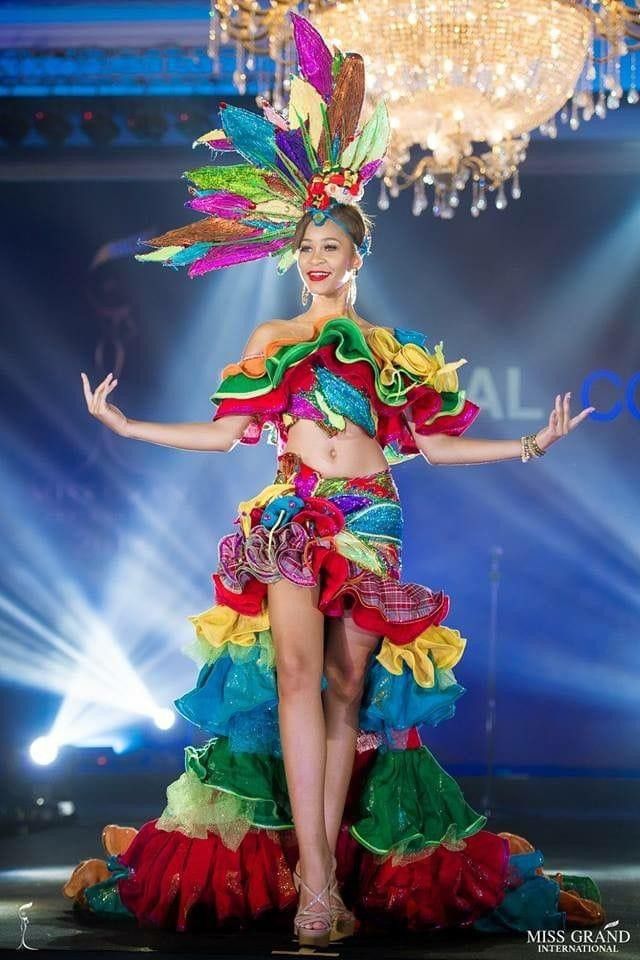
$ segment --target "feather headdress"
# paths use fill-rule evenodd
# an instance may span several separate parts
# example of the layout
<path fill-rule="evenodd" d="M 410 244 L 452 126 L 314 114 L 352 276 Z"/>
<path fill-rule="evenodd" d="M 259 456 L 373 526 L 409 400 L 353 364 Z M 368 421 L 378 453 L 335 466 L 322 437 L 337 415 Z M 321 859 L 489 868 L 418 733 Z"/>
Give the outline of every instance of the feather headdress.
<path fill-rule="evenodd" d="M 138 260 L 159 262 L 173 267 L 187 266 L 190 278 L 213 270 L 268 256 L 278 256 L 277 273 L 284 273 L 295 261 L 292 241 L 297 223 L 307 210 L 328 211 L 335 203 L 355 203 L 362 198 L 364 187 L 380 167 L 389 144 L 390 126 L 385 101 L 380 101 L 363 127 L 359 126 L 365 94 L 364 61 L 358 53 L 331 52 L 319 32 L 305 17 L 290 13 L 299 74 L 292 76 L 286 118 L 263 100 L 261 104 L 263 115 L 223 103 L 219 104 L 222 127 L 200 137 L 194 145 L 205 144 L 215 152 L 234 152 L 244 157 L 245 163 L 213 163 L 182 174 L 191 184 L 192 198 L 185 206 L 208 216 L 191 224 L 167 232 L 144 242 L 156 249 L 149 253 L 135 255 Z"/>

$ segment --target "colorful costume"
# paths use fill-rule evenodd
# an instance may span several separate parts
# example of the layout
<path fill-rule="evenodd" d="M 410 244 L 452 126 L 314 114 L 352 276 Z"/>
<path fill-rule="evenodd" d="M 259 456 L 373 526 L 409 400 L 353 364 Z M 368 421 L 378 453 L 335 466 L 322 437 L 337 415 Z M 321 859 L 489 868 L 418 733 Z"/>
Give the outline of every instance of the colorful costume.
<path fill-rule="evenodd" d="M 319 607 L 327 617 L 352 616 L 357 624 L 380 635 L 380 643 L 369 667 L 360 711 L 358 748 L 337 848 L 337 872 L 345 900 L 366 927 L 391 924 L 418 931 L 436 927 L 469 926 L 488 931 L 598 924 L 604 917 L 597 888 L 589 878 L 544 875 L 541 853 L 520 837 L 485 831 L 486 818 L 468 806 L 455 780 L 443 770 L 425 743 L 430 727 L 454 715 L 456 700 L 465 692 L 452 673 L 467 644 L 456 629 L 445 625 L 450 600 L 444 592 L 401 580 L 402 511 L 390 467 L 361 477 L 323 478 L 285 448 L 289 426 L 300 418 L 315 420 L 330 436 L 351 421 L 377 440 L 389 465 L 419 455 L 409 422 L 419 434 L 462 434 L 480 412 L 458 386 L 457 370 L 466 360 L 446 364 L 441 343 L 428 350 L 425 335 L 412 329 L 362 328 L 350 315 L 318 319 L 310 337 L 273 339 L 262 354 L 227 365 L 212 400 L 218 405 L 214 419 L 239 413 L 251 417 L 241 442 L 257 443 L 266 428 L 279 453 L 274 481 L 238 508 L 235 531 L 220 539 L 214 583 L 215 606 L 191 619 L 197 634 L 193 652 L 201 667 L 195 688 L 177 701 L 177 709 L 209 738 L 205 745 L 186 748 L 185 772 L 168 788 L 166 810 L 139 831 L 110 827 L 103 834 L 110 861 L 87 861 L 76 870 L 64 891 L 99 913 L 132 914 L 142 923 L 182 930 L 238 922 L 248 925 L 268 914 L 272 922 L 290 925 L 297 899 L 291 875 L 298 856 L 278 729 L 278 697 L 267 598 L 268 583 L 283 577 L 299 585 L 319 585 Z M 265 105 L 265 118 L 225 106 L 222 129 L 199 138 L 217 150 L 240 152 L 247 163 L 203 167 L 187 175 L 194 185 L 191 206 L 207 218 L 149 241 L 157 250 L 140 258 L 188 268 L 190 276 L 277 253 L 281 272 L 294 263 L 293 233 L 305 209 L 331 216 L 331 204 L 355 201 L 378 168 L 388 143 L 389 125 L 384 103 L 360 126 L 365 70 L 358 54 L 331 53 L 307 20 L 292 14 L 300 72 L 293 80 L 287 119 Z"/>
<path fill-rule="evenodd" d="M 454 715 L 456 701 L 465 691 L 452 673 L 467 644 L 457 629 L 443 625 L 450 606 L 446 593 L 401 580 L 402 510 L 390 468 L 354 478 L 322 478 L 295 454 L 282 451 L 288 425 L 299 415 L 322 422 L 326 430 L 342 430 L 348 418 L 376 436 L 389 461 L 395 464 L 418 454 L 406 415 L 420 434 L 461 434 L 480 412 L 459 387 L 456 369 L 464 360 L 446 364 L 441 343 L 430 353 L 423 333 L 410 330 L 362 329 L 348 316 L 320 321 L 308 341 L 272 340 L 263 357 L 228 365 L 212 400 L 218 405 L 214 419 L 239 412 L 252 417 L 242 442 L 256 443 L 266 428 L 280 450 L 274 482 L 237 508 L 236 529 L 218 542 L 219 565 L 213 576 L 216 605 L 191 619 L 197 633 L 193 654 L 202 664 L 195 689 L 175 702 L 179 712 L 211 738 L 203 745 L 186 748 L 185 773 L 167 789 L 167 806 L 161 817 L 126 838 L 81 897 L 93 911 L 134 915 L 142 923 L 182 929 L 252 922 L 267 912 L 274 923 L 290 921 L 296 900 L 291 871 L 298 857 L 278 732 L 278 699 L 266 585 L 284 576 L 298 585 L 320 584 L 319 607 L 328 618 L 349 612 L 357 623 L 382 637 L 368 671 L 360 712 L 358 749 L 337 849 L 338 871 L 346 901 L 366 927 L 394 924 L 413 930 L 468 925 L 483 931 L 539 929 L 602 923 L 604 916 L 597 887 L 588 877 L 550 877 L 542 872 L 542 854 L 520 837 L 485 831 L 486 817 L 474 811 L 426 745 L 429 728 Z"/>

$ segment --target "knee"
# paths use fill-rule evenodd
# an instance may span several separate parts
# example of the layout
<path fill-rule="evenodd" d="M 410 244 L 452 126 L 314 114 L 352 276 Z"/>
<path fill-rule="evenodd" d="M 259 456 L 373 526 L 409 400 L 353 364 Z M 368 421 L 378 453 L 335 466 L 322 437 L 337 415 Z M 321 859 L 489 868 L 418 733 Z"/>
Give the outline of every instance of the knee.
<path fill-rule="evenodd" d="M 279 699 L 301 695 L 318 694 L 320 690 L 321 678 L 311 667 L 308 660 L 301 656 L 294 654 L 288 654 L 277 658 L 276 672 Z"/>
<path fill-rule="evenodd" d="M 344 666 L 328 663 L 324 666 L 328 685 L 327 692 L 334 698 L 347 705 L 358 705 L 363 697 L 366 670 L 358 668 L 354 665 Z"/>

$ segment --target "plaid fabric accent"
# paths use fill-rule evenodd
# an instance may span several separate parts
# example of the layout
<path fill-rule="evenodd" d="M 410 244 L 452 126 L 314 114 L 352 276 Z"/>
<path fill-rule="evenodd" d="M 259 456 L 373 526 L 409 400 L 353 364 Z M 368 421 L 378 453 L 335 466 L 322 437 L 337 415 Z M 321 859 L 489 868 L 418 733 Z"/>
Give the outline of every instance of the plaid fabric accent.
<path fill-rule="evenodd" d="M 404 624 L 422 620 L 438 623 L 446 617 L 450 602 L 449 597 L 442 591 L 432 591 L 423 585 L 411 582 L 401 583 L 395 580 L 382 578 L 368 571 L 363 572 L 355 564 L 351 564 L 352 574 L 337 591 L 337 596 L 355 589 L 362 604 L 378 611 L 389 623 Z"/>
<path fill-rule="evenodd" d="M 291 483 L 302 502 L 307 504 L 307 515 L 301 523 L 310 525 L 299 528 L 308 540 L 292 549 L 288 537 L 305 508 L 281 527 L 263 528 L 260 523 L 261 507 L 248 539 L 238 533 L 221 541 L 219 547 L 220 575 L 224 580 L 222 545 L 232 541 L 229 555 L 225 554 L 226 572 L 232 567 L 244 570 L 243 577 L 254 578 L 265 583 L 275 581 L 278 572 L 295 583 L 307 585 L 317 579 L 320 584 L 319 608 L 328 616 L 341 616 L 349 610 L 360 626 L 385 636 L 394 644 L 407 644 L 431 625 L 439 625 L 449 612 L 450 598 L 441 590 L 434 591 L 422 584 L 401 581 L 402 553 L 401 535 L 402 518 L 398 491 L 389 468 L 354 478 L 324 477 L 305 463 L 297 453 L 287 453 L 278 458 L 277 482 Z M 324 535 L 316 524 L 329 523 L 329 511 L 322 507 L 323 502 L 332 505 L 346 520 L 345 529 L 366 548 L 361 551 L 351 541 L 351 556 L 336 549 L 331 532 Z M 371 564 L 370 551 L 375 551 L 381 563 Z M 245 543 L 250 541 L 250 549 L 245 550 Z"/>

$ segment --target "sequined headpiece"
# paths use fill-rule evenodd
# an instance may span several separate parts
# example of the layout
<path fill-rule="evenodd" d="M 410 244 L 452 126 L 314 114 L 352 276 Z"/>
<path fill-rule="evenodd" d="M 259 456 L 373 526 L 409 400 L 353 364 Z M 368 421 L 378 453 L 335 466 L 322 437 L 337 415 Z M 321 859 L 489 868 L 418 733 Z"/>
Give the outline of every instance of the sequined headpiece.
<path fill-rule="evenodd" d="M 292 243 L 297 223 L 308 210 L 314 211 L 314 223 L 329 217 L 345 231 L 346 227 L 331 212 L 338 204 L 355 204 L 362 198 L 365 185 L 379 169 L 389 144 L 390 128 L 386 104 L 381 99 L 364 125 L 359 127 L 365 92 L 364 61 L 358 53 L 331 52 L 318 32 L 306 18 L 291 12 L 299 75 L 292 74 L 288 107 L 283 116 L 262 99 L 262 115 L 223 103 L 219 104 L 222 127 L 200 137 L 193 145 L 206 144 L 215 152 L 238 152 L 247 162 L 234 164 L 215 162 L 183 174 L 190 182 L 188 208 L 207 214 L 205 218 L 144 242 L 156 249 L 149 253 L 136 255 L 137 260 L 161 262 L 172 267 L 186 266 L 191 277 L 243 262 L 277 255 L 277 272 L 283 274 L 297 259 Z M 365 257 L 371 248 L 369 234 L 357 250 Z"/>

